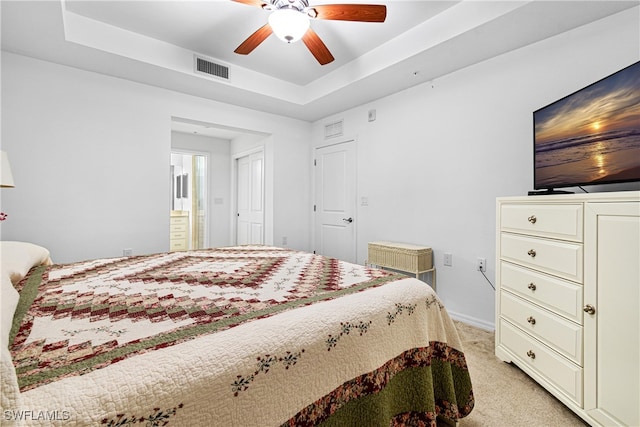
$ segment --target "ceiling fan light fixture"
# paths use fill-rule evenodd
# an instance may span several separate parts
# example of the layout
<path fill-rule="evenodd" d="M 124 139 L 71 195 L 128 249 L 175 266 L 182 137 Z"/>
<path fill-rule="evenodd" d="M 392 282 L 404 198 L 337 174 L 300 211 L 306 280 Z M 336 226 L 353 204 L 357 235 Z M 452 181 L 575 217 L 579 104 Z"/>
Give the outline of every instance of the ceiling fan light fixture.
<path fill-rule="evenodd" d="M 309 28 L 310 25 L 309 18 L 306 14 L 294 9 L 287 8 L 285 9 L 280 9 L 273 12 L 268 16 L 269 24 L 276 36 L 285 42 L 290 43 L 295 42 L 301 39 Z"/>

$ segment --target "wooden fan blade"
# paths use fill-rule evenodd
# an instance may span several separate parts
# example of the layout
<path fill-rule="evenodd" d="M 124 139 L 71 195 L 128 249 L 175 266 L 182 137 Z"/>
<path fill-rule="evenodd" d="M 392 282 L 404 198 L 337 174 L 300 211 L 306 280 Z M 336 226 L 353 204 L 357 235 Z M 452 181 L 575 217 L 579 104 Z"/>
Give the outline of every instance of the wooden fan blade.
<path fill-rule="evenodd" d="M 261 0 L 231 0 L 233 1 L 251 6 L 253 6 L 260 7 L 260 8 L 264 7 L 267 3 Z"/>
<path fill-rule="evenodd" d="M 327 5 L 321 5 L 313 6 L 317 14 L 316 19 L 352 21 L 371 22 L 384 22 L 386 18 L 386 5 L 350 4 L 329 4 Z"/>
<path fill-rule="evenodd" d="M 301 39 L 313 55 L 321 65 L 325 65 L 333 61 L 334 58 L 326 46 L 317 34 L 310 27 Z"/>
<path fill-rule="evenodd" d="M 273 33 L 271 26 L 267 23 L 256 31 L 234 50 L 235 53 L 241 54 L 245 55 L 250 53 L 268 37 Z"/>

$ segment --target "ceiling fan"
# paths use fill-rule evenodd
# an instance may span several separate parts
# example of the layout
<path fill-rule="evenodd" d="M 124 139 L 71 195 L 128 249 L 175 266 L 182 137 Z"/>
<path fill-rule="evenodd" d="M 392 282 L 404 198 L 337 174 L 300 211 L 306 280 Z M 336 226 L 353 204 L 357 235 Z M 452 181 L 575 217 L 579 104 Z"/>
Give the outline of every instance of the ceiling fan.
<path fill-rule="evenodd" d="M 310 27 L 310 19 L 336 20 L 366 22 L 384 22 L 386 18 L 386 5 L 358 4 L 332 4 L 309 6 L 308 0 L 232 0 L 237 2 L 271 11 L 269 22 L 257 30 L 235 49 L 235 53 L 246 55 L 250 53 L 261 43 L 273 33 L 288 44 L 301 39 L 319 63 L 323 66 L 333 61 L 334 57 L 321 39 Z"/>

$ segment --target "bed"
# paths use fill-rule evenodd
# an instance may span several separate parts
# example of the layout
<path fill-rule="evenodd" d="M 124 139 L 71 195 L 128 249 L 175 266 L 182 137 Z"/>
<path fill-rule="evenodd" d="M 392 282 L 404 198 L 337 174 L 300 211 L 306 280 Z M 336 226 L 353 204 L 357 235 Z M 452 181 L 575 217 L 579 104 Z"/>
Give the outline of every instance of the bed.
<path fill-rule="evenodd" d="M 71 264 L 52 264 L 47 250 L 32 244 L 2 245 L 2 425 L 191 426 L 435 426 L 438 420 L 454 423 L 471 412 L 474 402 L 469 372 L 456 328 L 436 294 L 424 282 L 388 271 L 348 263 L 314 254 L 267 246 L 244 246 L 83 261 Z M 22 251 L 30 254 L 20 266 L 20 259 Z"/>

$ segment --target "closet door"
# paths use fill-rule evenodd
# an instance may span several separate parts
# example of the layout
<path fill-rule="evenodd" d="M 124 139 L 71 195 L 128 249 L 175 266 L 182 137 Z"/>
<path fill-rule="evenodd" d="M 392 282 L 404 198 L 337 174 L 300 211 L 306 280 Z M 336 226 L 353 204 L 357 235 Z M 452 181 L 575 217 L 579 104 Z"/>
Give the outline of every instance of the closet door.
<path fill-rule="evenodd" d="M 314 166 L 315 196 L 314 210 L 315 214 L 315 253 L 351 262 L 356 263 L 356 151 L 355 141 L 350 141 L 316 149 Z"/>
<path fill-rule="evenodd" d="M 237 183 L 237 222 L 236 243 L 239 245 L 252 244 L 264 244 L 264 153 L 260 151 L 240 158 L 236 159 Z"/>

